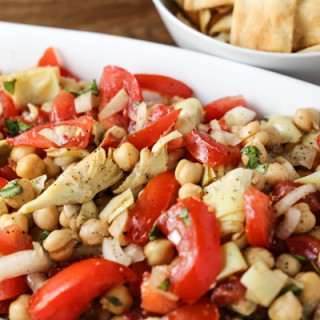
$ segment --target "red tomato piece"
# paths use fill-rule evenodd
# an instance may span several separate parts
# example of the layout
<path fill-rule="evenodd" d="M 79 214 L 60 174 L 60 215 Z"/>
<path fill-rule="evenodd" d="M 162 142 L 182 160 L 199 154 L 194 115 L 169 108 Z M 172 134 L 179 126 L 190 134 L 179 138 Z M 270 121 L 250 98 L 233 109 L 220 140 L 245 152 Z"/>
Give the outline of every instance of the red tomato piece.
<path fill-rule="evenodd" d="M 317 136 L 316 140 L 319 147 L 320 149 L 320 135 L 318 136 Z"/>
<path fill-rule="evenodd" d="M 48 47 L 50 48 L 46 49 L 42 57 L 39 59 L 38 64 L 39 67 L 50 66 L 55 66 L 59 67 L 61 76 L 62 76 L 75 79 L 75 80 L 79 80 L 78 78 L 67 69 L 66 68 L 61 66 L 60 64 L 54 48 L 52 47 Z"/>
<path fill-rule="evenodd" d="M 260 246 L 266 248 L 273 248 L 275 225 L 275 215 L 271 200 L 270 200 L 269 196 L 251 186 L 244 192 L 244 206 L 246 218 L 246 234 L 249 244 L 253 246 Z"/>
<path fill-rule="evenodd" d="M 34 292 L 29 302 L 29 313 L 32 320 L 76 320 L 88 306 L 91 300 L 106 291 L 117 285 L 136 280 L 137 276 L 131 269 L 123 265 L 107 260 L 99 258 L 92 258 L 75 263 L 58 273 L 47 281 L 41 288 Z"/>
<path fill-rule="evenodd" d="M 181 111 L 181 109 L 172 112 L 159 119 L 159 120 L 126 137 L 125 141 L 131 143 L 139 150 L 140 150 L 146 147 L 150 147 L 158 141 L 160 137 L 171 129 L 179 115 Z"/>
<path fill-rule="evenodd" d="M 99 110 L 101 110 L 121 89 L 125 89 L 129 96 L 129 100 L 127 108 L 128 114 L 130 119 L 135 120 L 136 116 L 137 106 L 137 102 L 142 102 L 142 96 L 139 84 L 135 76 L 130 73 L 126 70 L 122 68 L 115 66 L 108 66 L 104 68 L 102 76 L 99 85 Z"/>
<path fill-rule="evenodd" d="M 227 120 L 221 119 L 218 121 L 218 123 L 221 129 L 225 131 L 230 132 L 230 129 L 226 121 Z"/>
<path fill-rule="evenodd" d="M 9 307 L 12 301 L 13 300 L 3 300 L 5 301 L 0 301 L 0 314 L 5 314 L 9 312 Z"/>
<path fill-rule="evenodd" d="M 175 139 L 174 139 L 170 141 L 169 140 L 168 147 L 168 152 L 170 152 L 170 151 L 184 147 L 186 145 L 184 137 L 180 137 Z"/>
<path fill-rule="evenodd" d="M 219 320 L 219 312 L 214 302 L 207 299 L 204 299 L 192 305 L 187 305 L 179 308 L 171 312 L 162 318 L 162 320 L 215 320 Z"/>
<path fill-rule="evenodd" d="M 316 238 L 312 236 L 308 235 L 296 235 L 298 236 L 293 236 L 289 237 L 286 241 L 289 251 L 293 254 L 301 255 L 305 257 L 310 260 L 314 261 L 320 268 L 320 263 L 318 262 L 318 258 L 320 251 L 320 241 Z"/>
<path fill-rule="evenodd" d="M 316 216 L 317 222 L 317 223 L 315 224 L 320 225 L 320 192 L 318 191 L 308 195 L 303 199 L 300 201 L 308 204 L 311 212 Z"/>
<path fill-rule="evenodd" d="M 25 280 L 24 276 L 19 276 L 13 278 L 7 279 L 0 282 L 0 300 L 4 300 L 9 299 L 24 293 L 30 291 L 30 289 Z"/>
<path fill-rule="evenodd" d="M 150 231 L 156 220 L 161 214 L 165 210 L 176 200 L 178 192 L 179 185 L 175 178 L 174 172 L 168 171 L 158 175 L 149 182 L 131 210 L 126 227 L 127 234 L 126 239 L 130 242 L 141 245 L 146 243 L 148 240 Z"/>
<path fill-rule="evenodd" d="M 14 169 L 13 168 L 16 164 L 11 162 L 6 164 L 1 167 L 0 168 L 0 177 L 1 177 L 9 181 L 13 180 L 18 178 L 18 177 Z"/>
<path fill-rule="evenodd" d="M 143 281 L 141 285 L 141 308 L 148 311 L 161 314 L 165 314 L 170 312 L 176 309 L 179 305 L 179 301 L 175 301 L 168 298 L 166 295 L 151 287 L 149 282 L 150 274 L 149 272 L 145 272 L 143 276 Z"/>
<path fill-rule="evenodd" d="M 117 148 L 121 141 L 120 141 L 110 132 L 109 132 L 102 141 L 101 146 L 103 148 L 107 151 L 110 147 L 113 148 Z"/>
<path fill-rule="evenodd" d="M 141 320 L 145 319 L 149 317 L 154 317 L 158 316 L 154 314 L 140 308 L 133 308 L 123 314 L 122 316 L 124 320 Z"/>
<path fill-rule="evenodd" d="M 0 178 L 0 189 L 2 189 L 8 182 L 9 181 L 1 177 Z"/>
<path fill-rule="evenodd" d="M 2 105 L 2 110 L 3 110 L 0 114 L 0 127 L 2 127 L 2 129 L 5 125 L 5 119 L 10 119 L 10 118 L 19 116 L 19 111 L 17 110 L 11 97 L 4 92 L 5 91 L 0 90 L 0 105 Z"/>
<path fill-rule="evenodd" d="M 7 138 L 7 145 L 29 145 L 40 148 L 60 147 L 69 148 L 87 148 L 91 136 L 93 119 L 87 116 L 83 116 L 73 120 L 58 122 L 60 123 L 51 123 L 46 125 L 35 127 L 15 137 L 11 138 Z M 39 133 L 44 129 L 53 129 L 60 126 L 65 126 L 70 127 L 74 129 L 74 136 L 62 136 L 57 134 L 61 140 L 61 144 L 59 145 L 52 141 L 48 138 Z"/>
<path fill-rule="evenodd" d="M 275 203 L 280 200 L 290 192 L 301 185 L 301 184 L 290 181 L 282 181 L 275 185 L 273 189 L 272 194 L 273 203 Z"/>
<path fill-rule="evenodd" d="M 195 159 L 202 163 L 210 166 L 214 166 L 220 164 L 232 164 L 235 168 L 239 163 L 241 158 L 239 146 L 229 147 L 217 142 L 211 138 L 208 134 L 196 130 L 192 130 L 185 138 L 186 142 L 186 146 L 188 150 Z"/>
<path fill-rule="evenodd" d="M 220 306 L 228 305 L 237 303 L 240 300 L 245 297 L 246 292 L 246 288 L 241 284 L 240 279 L 240 278 L 235 276 L 224 280 L 217 285 L 214 289 L 212 296 L 213 302 L 214 300 L 216 304 Z"/>
<path fill-rule="evenodd" d="M 0 230 L 0 254 L 3 255 L 7 255 L 18 251 L 27 250 L 31 250 L 32 248 L 32 240 L 31 236 L 27 234 L 23 231 L 16 225 L 11 225 L 1 229 Z"/>
<path fill-rule="evenodd" d="M 130 282 L 129 284 L 129 288 L 130 294 L 137 297 L 141 295 L 140 289 L 140 285 L 142 281 L 143 274 L 150 271 L 150 267 L 147 263 L 145 259 L 144 261 L 137 262 L 132 264 L 131 267 L 134 272 L 139 276 L 139 280 Z"/>
<path fill-rule="evenodd" d="M 227 112 L 236 107 L 241 106 L 246 107 L 246 103 L 243 96 L 241 95 L 237 95 L 239 96 L 231 96 L 222 98 L 212 102 L 208 104 L 204 107 L 205 115 L 205 119 L 208 123 L 209 122 L 214 119 L 218 120 L 224 116 Z"/>
<path fill-rule="evenodd" d="M 185 98 L 190 98 L 193 94 L 193 90 L 188 86 L 184 83 L 180 81 L 170 77 L 160 75 L 146 74 L 136 74 L 135 76 L 140 84 L 141 88 L 159 93 L 170 97 L 177 96 Z"/>
<path fill-rule="evenodd" d="M 173 108 L 175 107 L 163 105 L 157 105 L 151 112 L 147 119 L 145 126 L 147 126 L 157 121 L 165 116 L 176 109 Z"/>
<path fill-rule="evenodd" d="M 113 127 L 114 126 L 118 126 L 123 128 L 127 130 L 129 124 L 129 120 L 127 116 L 126 118 L 121 112 L 113 115 L 104 119 L 101 121 L 100 122 L 106 130 L 107 130 Z"/>
<path fill-rule="evenodd" d="M 198 198 L 186 198 L 179 201 L 159 217 L 157 225 L 165 235 L 169 235 L 173 232 L 182 238 L 176 246 L 180 259 L 171 269 L 171 279 L 170 290 L 187 303 L 193 303 L 206 293 L 214 282 L 221 269 L 222 262 L 219 229 L 217 221 L 214 212 L 210 211 L 206 205 Z"/>
<path fill-rule="evenodd" d="M 63 90 L 54 98 L 53 103 L 52 109 L 49 116 L 50 118 L 50 122 L 54 123 L 57 122 L 71 120 L 77 118 L 77 114 L 74 101 L 75 101 L 75 95 L 67 91 Z"/>

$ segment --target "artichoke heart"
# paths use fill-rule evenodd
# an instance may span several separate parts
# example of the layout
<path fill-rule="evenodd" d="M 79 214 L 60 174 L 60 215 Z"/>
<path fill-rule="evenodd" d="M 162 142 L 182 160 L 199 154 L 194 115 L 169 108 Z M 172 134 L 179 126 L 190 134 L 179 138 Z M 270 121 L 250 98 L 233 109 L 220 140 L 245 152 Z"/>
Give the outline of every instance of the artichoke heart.
<path fill-rule="evenodd" d="M 27 213 L 47 207 L 51 205 L 62 205 L 79 203 L 83 203 L 90 200 L 99 192 L 109 187 L 118 181 L 122 177 L 123 173 L 116 164 L 115 165 L 111 159 L 106 157 L 105 149 L 99 148 L 86 157 L 75 166 L 71 167 L 64 171 L 54 183 L 37 198 L 21 207 L 19 211 L 21 213 Z"/>
<path fill-rule="evenodd" d="M 142 149 L 140 153 L 140 160 L 135 166 L 133 170 L 123 183 L 114 191 L 115 195 L 123 192 L 129 188 L 132 190 L 147 183 L 151 179 L 157 175 L 163 172 L 167 171 L 168 157 L 167 147 L 165 146 L 157 152 L 152 152 L 147 148 Z"/>

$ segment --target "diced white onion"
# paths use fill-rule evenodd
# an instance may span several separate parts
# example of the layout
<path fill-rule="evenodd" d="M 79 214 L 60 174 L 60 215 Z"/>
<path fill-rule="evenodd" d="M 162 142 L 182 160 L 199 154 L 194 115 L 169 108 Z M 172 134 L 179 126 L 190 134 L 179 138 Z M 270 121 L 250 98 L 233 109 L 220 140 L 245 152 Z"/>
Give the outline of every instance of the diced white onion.
<path fill-rule="evenodd" d="M 131 258 L 126 254 L 123 251 L 119 243 L 116 239 L 110 238 L 104 238 L 102 246 L 103 257 L 108 260 L 109 260 L 122 264 L 126 266 L 129 266 L 132 262 Z"/>
<path fill-rule="evenodd" d="M 227 123 L 230 128 L 235 125 L 240 126 L 244 126 L 256 118 L 256 112 L 242 106 L 239 106 L 229 111 L 224 115 L 223 119 L 225 119 Z"/>
<path fill-rule="evenodd" d="M 203 124 L 199 124 L 198 126 L 198 130 L 203 132 L 207 132 L 206 133 L 210 130 L 209 129 L 208 125 Z"/>
<path fill-rule="evenodd" d="M 127 93 L 124 89 L 121 89 L 104 107 L 100 112 L 98 115 L 98 120 L 101 121 L 106 118 L 107 118 L 112 115 L 121 111 L 127 106 L 129 99 L 129 97 Z"/>
<path fill-rule="evenodd" d="M 308 194 L 312 193 L 316 191 L 316 187 L 312 184 L 305 184 L 293 190 L 280 200 L 274 205 L 276 215 L 279 216 L 284 213 L 293 205 L 301 199 L 308 195 Z"/>
<path fill-rule="evenodd" d="M 29 103 L 28 102 L 27 106 L 29 110 L 29 112 L 23 112 L 22 115 L 25 120 L 29 122 L 33 122 L 38 118 L 39 114 L 38 109 L 33 104 Z"/>
<path fill-rule="evenodd" d="M 52 129 L 48 128 L 44 128 L 38 133 L 43 136 L 49 140 L 53 142 L 57 145 L 60 146 L 66 143 L 67 141 L 64 137 L 59 135 Z"/>
<path fill-rule="evenodd" d="M 142 247 L 131 243 L 126 248 L 125 247 L 123 251 L 126 255 L 130 257 L 132 261 L 132 263 L 136 263 L 137 262 L 142 261 L 145 259 Z"/>
<path fill-rule="evenodd" d="M 311 169 L 313 165 L 317 152 L 316 150 L 303 145 L 304 144 L 297 144 L 292 151 L 291 156 L 292 160 L 292 165 L 296 166 L 299 165 L 303 166 L 306 168 Z"/>
<path fill-rule="evenodd" d="M 152 91 L 146 90 L 142 90 L 142 93 L 143 99 L 148 107 L 153 105 L 156 104 L 164 104 L 168 103 L 168 99 L 167 99 L 160 94 Z"/>
<path fill-rule="evenodd" d="M 136 127 L 136 129 L 134 130 L 138 131 L 143 128 L 143 127 L 147 120 L 147 106 L 145 102 L 142 102 L 138 105 L 137 110 Z"/>
<path fill-rule="evenodd" d="M 27 250 L 21 251 L 4 256 L 0 258 L 0 281 L 11 278 L 31 273 L 40 272 L 45 272 L 49 269 L 52 264 L 52 261 L 48 255 L 43 249 L 39 243 L 33 242 L 34 250 Z"/>
<path fill-rule="evenodd" d="M 29 286 L 33 292 L 40 288 L 46 281 L 48 279 L 46 275 L 44 273 L 36 272 L 27 275 L 26 280 Z"/>
<path fill-rule="evenodd" d="M 36 196 L 40 195 L 41 191 L 44 190 L 45 186 L 45 183 L 47 179 L 47 175 L 45 174 L 31 180 L 33 190 L 36 195 Z"/>
<path fill-rule="evenodd" d="M 168 236 L 168 238 L 171 242 L 177 246 L 177 244 L 178 246 L 181 240 L 182 239 L 180 234 L 179 233 L 175 228 Z"/>
<path fill-rule="evenodd" d="M 93 91 L 89 91 L 77 97 L 74 102 L 75 105 L 75 109 L 77 113 L 81 113 L 86 112 L 91 110 L 96 106 L 97 98 L 92 92 Z"/>
<path fill-rule="evenodd" d="M 278 224 L 276 233 L 278 237 L 279 238 L 283 240 L 287 239 L 294 231 L 296 228 L 299 222 L 301 215 L 301 211 L 296 208 L 292 207 L 288 209 L 288 210 L 284 215 L 284 220 Z"/>
<path fill-rule="evenodd" d="M 159 153 L 161 149 L 165 147 L 169 142 L 177 138 L 182 137 L 182 134 L 177 130 L 175 130 L 164 136 L 160 138 L 152 148 L 152 152 L 155 153 Z"/>

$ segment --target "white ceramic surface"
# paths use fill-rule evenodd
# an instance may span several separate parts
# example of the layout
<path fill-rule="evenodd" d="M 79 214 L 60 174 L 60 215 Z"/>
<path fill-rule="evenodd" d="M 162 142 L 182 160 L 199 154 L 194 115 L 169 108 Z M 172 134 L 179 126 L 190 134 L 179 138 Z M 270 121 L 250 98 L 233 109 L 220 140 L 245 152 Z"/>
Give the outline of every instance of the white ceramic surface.
<path fill-rule="evenodd" d="M 119 65 L 134 73 L 155 73 L 174 77 L 183 81 L 193 88 L 197 97 L 204 103 L 229 95 L 243 94 L 250 105 L 265 115 L 276 113 L 292 114 L 297 107 L 314 107 L 320 110 L 320 87 L 271 72 L 215 57 L 183 49 L 136 40 L 94 33 L 40 27 L 0 22 L 1 43 L 0 48 L 0 69 L 5 73 L 21 70 L 35 65 L 45 49 L 50 46 L 54 46 L 61 55 L 62 63 L 80 77 L 89 80 L 95 79 L 99 80 L 103 67 L 109 64 Z"/>
<path fill-rule="evenodd" d="M 173 0 L 153 0 L 154 3 L 163 21 L 174 40 L 181 47 L 206 53 L 251 65 L 272 70 L 320 85 L 320 52 L 300 54 L 274 53 L 264 52 L 253 50 L 243 48 L 228 44 L 205 35 L 198 31 L 188 26 L 175 17 L 173 13 L 172 4 Z"/>

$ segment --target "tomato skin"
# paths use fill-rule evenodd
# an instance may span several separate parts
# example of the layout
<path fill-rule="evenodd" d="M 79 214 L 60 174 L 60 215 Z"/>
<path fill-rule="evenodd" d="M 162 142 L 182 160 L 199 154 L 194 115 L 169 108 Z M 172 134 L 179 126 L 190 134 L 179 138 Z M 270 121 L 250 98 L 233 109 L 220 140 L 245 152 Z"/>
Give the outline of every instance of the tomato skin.
<path fill-rule="evenodd" d="M 214 289 L 212 296 L 213 301 L 218 305 L 221 306 L 233 304 L 237 303 L 240 300 L 245 297 L 246 289 L 241 283 L 239 277 L 234 276 L 224 280 L 217 285 Z"/>
<path fill-rule="evenodd" d="M 117 148 L 118 144 L 119 146 L 120 141 L 118 141 L 114 135 L 110 132 L 109 132 L 102 141 L 100 146 L 106 150 L 107 152 L 110 147 L 113 148 Z"/>
<path fill-rule="evenodd" d="M 186 145 L 184 137 L 181 137 L 174 139 L 170 141 L 169 142 L 167 146 L 168 148 L 168 152 L 170 152 L 170 151 L 184 147 Z"/>
<path fill-rule="evenodd" d="M 38 64 L 39 67 L 50 66 L 55 66 L 59 67 L 60 72 L 61 76 L 62 76 L 75 79 L 75 80 L 79 80 L 78 78 L 67 69 L 66 68 L 61 66 L 59 62 L 58 58 L 55 51 L 53 47 L 50 47 L 46 49 L 42 57 L 39 59 Z"/>
<path fill-rule="evenodd" d="M 0 127 L 2 127 L 2 129 L 5 125 L 5 119 L 10 119 L 10 118 L 19 116 L 19 111 L 17 110 L 11 97 L 8 95 L 2 90 L 0 90 L 0 105 L 2 105 L 3 112 L 1 113 L 0 118 Z"/>
<path fill-rule="evenodd" d="M 0 301 L 4 300 L 9 299 L 24 293 L 30 291 L 30 289 L 25 280 L 24 276 L 19 276 L 13 278 L 7 279 L 0 282 Z"/>
<path fill-rule="evenodd" d="M 280 200 L 290 192 L 301 185 L 301 184 L 290 181 L 282 181 L 275 185 L 272 191 L 272 197 L 273 203 L 275 203 Z"/>
<path fill-rule="evenodd" d="M 1 177 L 9 181 L 19 178 L 18 177 L 16 173 L 14 169 L 13 171 L 13 167 L 17 166 L 16 165 L 15 163 L 11 162 L 0 167 L 0 177 Z"/>
<path fill-rule="evenodd" d="M 319 147 L 320 149 L 320 135 L 318 136 L 317 136 L 316 140 Z"/>
<path fill-rule="evenodd" d="M 166 236 L 175 230 L 179 233 L 181 239 L 179 243 L 176 247 L 180 258 L 178 262 L 171 267 L 171 278 L 170 291 L 177 295 L 184 301 L 191 304 L 196 301 L 207 292 L 221 270 L 222 262 L 219 228 L 214 212 L 210 211 L 206 205 L 199 198 L 194 197 L 180 200 L 167 211 L 162 214 L 157 221 L 157 225 Z M 180 215 L 186 212 L 186 209 L 190 224 L 188 227 L 180 217 Z"/>
<path fill-rule="evenodd" d="M 7 145 L 29 145 L 40 148 L 60 147 L 69 148 L 86 148 L 89 142 L 91 136 L 93 119 L 88 116 L 83 116 L 76 119 L 67 121 L 63 121 L 58 123 L 53 123 L 41 126 L 35 127 L 15 137 L 11 138 L 7 138 Z M 81 129 L 81 134 L 77 134 L 76 136 L 72 137 L 65 138 L 66 142 L 58 146 L 57 144 L 45 137 L 39 134 L 40 131 L 45 128 L 54 128 L 63 125 L 73 127 L 77 130 Z"/>
<path fill-rule="evenodd" d="M 214 166 L 220 164 L 232 164 L 235 168 L 239 163 L 241 158 L 240 153 L 240 146 L 229 147 L 219 143 L 214 140 L 207 134 L 196 130 L 192 130 L 185 138 L 187 148 L 191 155 L 200 162 L 210 166 Z"/>
<path fill-rule="evenodd" d="M 9 181 L 5 179 L 0 176 L 0 189 L 2 189 Z"/>
<path fill-rule="evenodd" d="M 162 318 L 162 320 L 219 320 L 219 312 L 214 302 L 207 299 L 204 299 L 199 301 L 192 305 L 183 306 L 171 312 Z"/>
<path fill-rule="evenodd" d="M 303 199 L 299 202 L 304 202 L 308 204 L 311 212 L 316 216 L 317 225 L 320 225 L 320 191 L 317 191 L 308 195 Z"/>
<path fill-rule="evenodd" d="M 150 287 L 149 281 L 150 275 L 149 271 L 143 274 L 143 281 L 141 285 L 141 308 L 148 311 L 161 314 L 165 314 L 170 312 L 176 309 L 179 305 L 179 301 L 174 301 L 169 299 L 164 295 L 160 293 L 156 290 Z"/>
<path fill-rule="evenodd" d="M 273 247 L 274 240 L 275 224 L 275 215 L 270 198 L 262 192 L 251 186 L 244 192 L 244 206 L 246 218 L 246 234 L 249 244 L 253 246 L 260 246 L 269 249 Z"/>
<path fill-rule="evenodd" d="M 157 142 L 162 135 L 166 133 L 171 129 L 179 115 L 181 111 L 181 109 L 172 112 L 168 114 L 163 117 L 140 130 L 126 137 L 125 141 L 133 144 L 138 150 L 142 150 L 143 148 L 151 146 Z"/>
<path fill-rule="evenodd" d="M 52 123 L 70 120 L 77 118 L 77 113 L 75 107 L 75 98 L 74 94 L 64 90 L 62 90 L 54 99 L 52 109 L 49 116 L 51 124 Z"/>
<path fill-rule="evenodd" d="M 27 234 L 23 231 L 16 225 L 10 225 L 6 227 L 1 229 L 0 230 L 0 254 L 2 255 L 6 255 L 17 252 L 17 251 L 26 250 L 31 250 L 32 248 L 32 240 L 31 236 Z"/>
<path fill-rule="evenodd" d="M 0 314 L 5 314 L 9 312 L 9 307 L 12 301 L 13 300 L 7 299 L 9 300 L 0 301 Z"/>
<path fill-rule="evenodd" d="M 165 210 L 176 200 L 179 188 L 179 185 L 175 178 L 174 171 L 168 171 L 158 175 L 149 182 L 142 193 L 139 197 L 130 213 L 126 228 L 127 234 L 126 239 L 130 242 L 141 245 L 144 244 L 148 241 L 150 231 L 156 220 L 161 214 Z"/>
<path fill-rule="evenodd" d="M 129 96 L 129 100 L 127 108 L 126 108 L 130 119 L 135 120 L 137 108 L 137 102 L 142 102 L 142 96 L 139 84 L 135 76 L 126 70 L 122 68 L 115 66 L 106 66 L 103 71 L 103 73 L 99 85 L 99 110 L 103 109 L 103 108 L 121 89 L 125 89 Z"/>
<path fill-rule="evenodd" d="M 175 111 L 174 107 L 170 106 L 162 105 L 157 105 L 151 112 L 147 119 L 147 120 L 144 126 L 145 127 L 157 121 L 165 116 L 171 112 Z"/>
<path fill-rule="evenodd" d="M 292 254 L 296 254 L 301 255 L 305 257 L 310 260 L 314 261 L 319 267 L 320 265 L 318 258 L 320 251 L 320 240 L 312 236 L 308 235 L 298 235 L 296 236 L 292 236 L 287 239 L 286 242 L 287 245 L 289 250 Z"/>
<path fill-rule="evenodd" d="M 75 263 L 66 268 L 48 280 L 41 288 L 34 292 L 29 301 L 29 306 L 28 310 L 32 320 L 76 320 L 87 307 L 92 299 L 115 286 L 120 285 L 126 282 L 138 279 L 133 271 L 127 267 L 114 262 L 99 258 L 92 258 Z"/>
<path fill-rule="evenodd" d="M 145 319 L 149 317 L 154 317 L 158 316 L 154 314 L 140 308 L 134 308 L 124 313 L 122 316 L 124 320 L 141 320 Z"/>
<path fill-rule="evenodd" d="M 139 83 L 141 88 L 156 92 L 170 97 L 177 96 L 184 98 L 188 98 L 192 97 L 193 93 L 192 89 L 182 82 L 178 80 L 166 76 L 150 74 L 134 74 Z"/>
<path fill-rule="evenodd" d="M 237 95 L 239 96 L 231 96 L 222 98 L 214 101 L 208 104 L 204 107 L 205 115 L 205 120 L 208 122 L 215 119 L 219 120 L 220 119 L 229 111 L 234 108 L 240 106 L 246 107 L 246 103 L 242 95 Z"/>
<path fill-rule="evenodd" d="M 129 290 L 131 295 L 136 297 L 140 297 L 141 293 L 140 290 L 140 286 L 142 281 L 143 275 L 146 272 L 150 272 L 151 268 L 150 267 L 147 263 L 145 259 L 144 261 L 142 261 L 134 263 L 130 266 L 133 271 L 139 276 L 139 280 L 130 282 L 129 285 Z"/>

